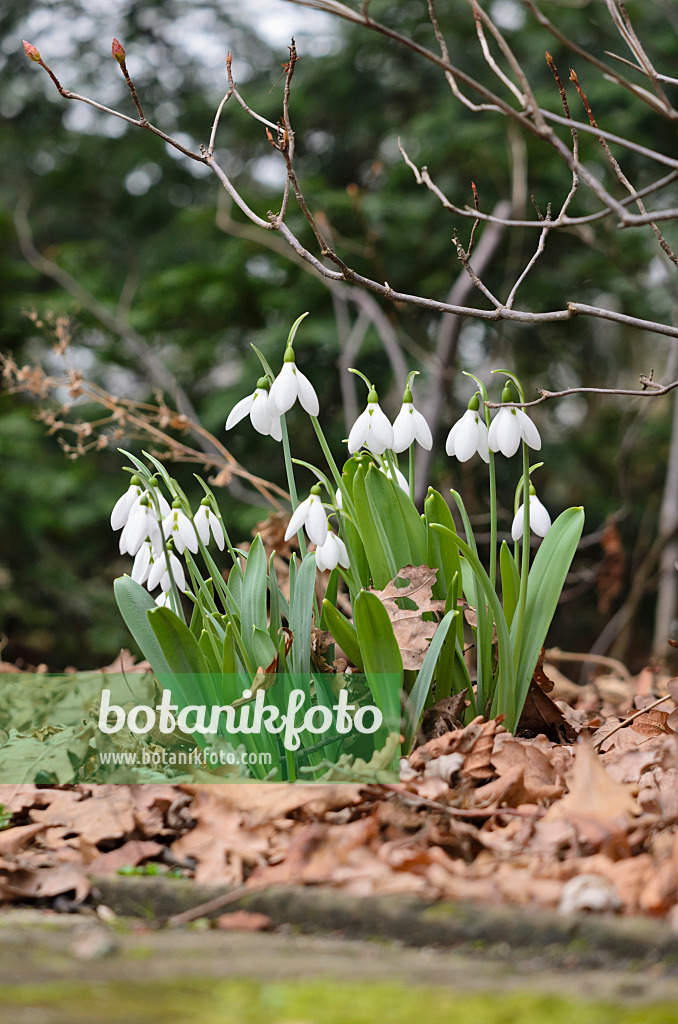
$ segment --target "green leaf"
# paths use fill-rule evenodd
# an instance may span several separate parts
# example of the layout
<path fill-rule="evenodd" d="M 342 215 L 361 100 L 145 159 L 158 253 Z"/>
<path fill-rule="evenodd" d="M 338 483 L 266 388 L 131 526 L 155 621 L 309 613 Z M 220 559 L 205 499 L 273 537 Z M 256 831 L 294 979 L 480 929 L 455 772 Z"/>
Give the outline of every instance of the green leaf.
<path fill-rule="evenodd" d="M 204 675 L 210 671 L 198 642 L 189 629 L 171 609 L 157 606 L 147 612 L 148 622 L 161 648 L 171 674 L 185 674 Z"/>
<path fill-rule="evenodd" d="M 502 588 L 502 601 L 504 612 L 507 622 L 510 628 L 518 602 L 520 585 L 519 571 L 514 558 L 505 540 L 503 540 L 500 551 L 500 569 Z"/>
<path fill-rule="evenodd" d="M 374 514 L 367 490 L 364 469 L 359 465 L 353 480 L 353 495 L 357 521 L 356 525 L 364 547 L 373 584 L 376 589 L 383 589 L 397 574 L 393 554 L 380 523 L 375 522 Z"/>
<path fill-rule="evenodd" d="M 411 747 L 427 696 L 430 690 L 436 666 L 451 624 L 459 612 L 451 610 L 443 617 L 434 634 L 423 662 L 409 696 L 408 707 L 409 719 L 406 723 L 404 730 L 404 748 L 407 752 Z"/>
<path fill-rule="evenodd" d="M 333 605 L 326 599 L 323 603 L 322 615 L 327 628 L 331 633 L 337 643 L 347 656 L 359 669 L 363 669 L 363 661 L 357 633 L 354 625 Z"/>
<path fill-rule="evenodd" d="M 523 632 L 516 676 L 516 699 L 515 722 L 509 728 L 515 728 L 521 712 L 538 658 L 558 603 L 563 586 L 582 533 L 585 518 L 583 507 L 574 507 L 563 512 L 553 523 L 536 554 L 528 577 L 527 598 Z"/>
<path fill-rule="evenodd" d="M 355 625 L 362 654 L 365 673 L 372 693 L 383 715 L 386 731 L 390 732 L 400 727 L 400 686 L 394 685 L 394 678 L 403 682 L 403 665 L 401 655 L 388 614 L 380 599 L 373 593 L 363 590 L 357 597 L 354 608 Z"/>
<path fill-rule="evenodd" d="M 316 573 L 315 553 L 308 553 L 303 560 L 297 576 L 293 598 L 290 609 L 290 627 L 294 637 L 291 654 L 292 671 L 306 676 L 310 675 L 311 659 L 311 634 Z"/>
<path fill-rule="evenodd" d="M 157 605 L 146 589 L 128 576 L 124 576 L 114 581 L 114 595 L 123 619 L 143 654 L 156 674 L 172 672 L 161 646 L 148 620 L 148 612 L 155 610 Z"/>
<path fill-rule="evenodd" d="M 450 586 L 450 582 L 456 573 L 460 573 L 460 559 L 458 547 L 447 536 L 430 529 L 434 522 L 446 527 L 451 533 L 457 533 L 451 510 L 441 494 L 430 487 L 424 505 L 427 547 L 426 554 L 426 564 L 433 568 L 439 568 L 438 578 L 431 593 L 434 599 L 445 599 Z"/>
<path fill-rule="evenodd" d="M 257 534 L 250 548 L 247 559 L 242 589 L 241 608 L 241 630 L 245 644 L 251 643 L 252 631 L 255 626 L 265 631 L 267 627 L 267 591 L 268 587 L 267 562 L 265 551 L 261 537 Z"/>
<path fill-rule="evenodd" d="M 267 630 L 262 630 L 259 626 L 254 626 L 251 642 L 254 658 L 254 662 L 257 666 L 266 669 L 274 660 L 278 655 L 277 647 Z"/>

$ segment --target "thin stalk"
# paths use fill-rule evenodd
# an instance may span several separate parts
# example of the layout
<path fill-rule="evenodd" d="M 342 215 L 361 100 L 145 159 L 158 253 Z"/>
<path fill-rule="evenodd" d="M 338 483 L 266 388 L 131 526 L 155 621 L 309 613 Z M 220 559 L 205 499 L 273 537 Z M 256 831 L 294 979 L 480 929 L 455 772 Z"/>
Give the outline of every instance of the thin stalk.
<path fill-rule="evenodd" d="M 321 427 L 317 417 L 310 416 L 322 450 L 327 462 L 328 466 L 338 488 L 342 494 L 343 508 L 345 512 L 349 515 L 354 523 L 357 521 L 354 506 L 350 495 L 345 485 L 341 474 L 337 466 Z"/>
<path fill-rule="evenodd" d="M 489 451 L 489 483 L 490 505 L 490 527 L 491 531 L 490 546 L 489 573 L 490 580 L 493 588 L 496 586 L 496 565 L 497 543 L 497 512 L 496 479 L 494 453 Z"/>
<path fill-rule="evenodd" d="M 408 471 L 409 493 L 410 499 L 414 504 L 415 498 L 415 462 L 414 441 L 410 446 L 408 456 Z"/>
<path fill-rule="evenodd" d="M 513 652 L 514 670 L 518 668 L 526 607 L 530 554 L 530 525 L 529 518 L 530 504 L 529 500 L 530 484 L 529 450 L 527 445 L 523 440 L 522 444 L 523 464 L 523 495 L 524 511 L 522 545 L 522 560 L 520 576 L 520 586 L 515 637 Z"/>
<path fill-rule="evenodd" d="M 298 499 L 295 480 L 287 427 L 285 415 L 281 415 L 280 419 L 284 457 L 289 492 L 293 508 L 295 511 L 299 503 Z M 297 534 L 302 559 L 307 555 L 307 549 L 303 529 L 300 529 Z"/>

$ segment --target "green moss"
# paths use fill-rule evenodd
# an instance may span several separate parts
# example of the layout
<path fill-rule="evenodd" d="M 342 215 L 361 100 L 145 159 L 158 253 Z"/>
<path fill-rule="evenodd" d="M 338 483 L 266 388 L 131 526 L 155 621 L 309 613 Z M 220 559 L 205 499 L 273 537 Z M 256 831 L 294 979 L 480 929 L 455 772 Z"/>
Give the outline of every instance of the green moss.
<path fill-rule="evenodd" d="M 110 1024 L 160 1021 L 166 1024 L 255 1024 L 266 1021 L 276 1024 L 370 1024 L 383 1019 L 392 1024 L 420 1024 L 423 1010 L 428 1021 L 454 1020 L 456 1024 L 557 1024 L 639 1024 L 678 1024 L 678 1008 L 674 1005 L 619 1006 L 529 993 L 467 995 L 440 988 L 396 985 L 381 983 L 340 984 L 325 980 L 292 982 L 219 981 L 211 978 L 186 981 L 139 983 L 105 983 L 65 982 L 42 985 L 0 986 L 0 1002 L 8 1020 L 27 1007 L 49 1010 L 50 1024 L 81 1024 L 104 1020 Z"/>

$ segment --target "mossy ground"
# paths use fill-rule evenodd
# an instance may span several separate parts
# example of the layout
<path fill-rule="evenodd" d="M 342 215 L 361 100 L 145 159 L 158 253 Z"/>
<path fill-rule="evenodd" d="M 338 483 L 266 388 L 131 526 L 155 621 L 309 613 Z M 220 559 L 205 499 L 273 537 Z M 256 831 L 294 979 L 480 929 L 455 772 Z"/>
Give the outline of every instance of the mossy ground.
<path fill-rule="evenodd" d="M 5 1019 L 19 1023 L 37 1020 L 36 1011 L 48 1011 L 50 1024 L 138 1024 L 158 1021 L 164 1024 L 355 1024 L 375 1024 L 381 1020 L 393 1024 L 418 1024 L 422 1019 L 463 1024 L 571 1024 L 575 1020 L 580 1024 L 671 1024 L 678 1021 L 678 1006 L 670 1003 L 629 1007 L 530 993 L 468 995 L 440 988 L 373 983 L 349 984 L 324 981 L 284 981 L 192 979 L 157 983 L 95 983 L 67 981 L 40 985 L 0 986 L 0 1001 Z"/>

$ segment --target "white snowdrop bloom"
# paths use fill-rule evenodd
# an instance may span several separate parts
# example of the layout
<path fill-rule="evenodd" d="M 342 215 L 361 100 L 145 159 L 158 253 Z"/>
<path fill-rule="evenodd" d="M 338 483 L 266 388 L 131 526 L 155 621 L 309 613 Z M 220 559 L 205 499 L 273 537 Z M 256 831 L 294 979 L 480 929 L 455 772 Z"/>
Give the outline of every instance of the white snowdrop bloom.
<path fill-rule="evenodd" d="M 335 506 L 339 509 L 343 509 L 343 498 L 341 490 L 337 489 L 335 493 Z M 677 567 L 678 569 L 678 562 Z"/>
<path fill-rule="evenodd" d="M 492 421 L 489 429 L 488 442 L 490 450 L 494 452 L 500 451 L 507 457 L 513 456 L 518 449 L 521 440 L 536 451 L 541 449 L 541 439 L 537 429 L 525 412 L 521 409 L 504 406 L 499 411 Z M 502 392 L 502 402 L 509 402 L 513 401 L 512 391 L 507 385 Z"/>
<path fill-rule="evenodd" d="M 409 495 L 409 487 L 408 480 L 400 470 L 396 466 L 396 482 L 401 489 Z M 380 471 L 386 475 L 389 479 L 393 479 L 390 467 L 387 471 L 381 466 Z"/>
<path fill-rule="evenodd" d="M 334 569 L 338 564 L 348 569 L 350 565 L 346 548 L 342 540 L 335 534 L 329 530 L 324 544 L 317 546 L 315 551 L 316 565 L 319 571 L 325 571 Z"/>
<path fill-rule="evenodd" d="M 111 528 L 115 531 L 123 528 L 126 524 L 133 508 L 144 493 L 140 478 L 135 475 L 131 478 L 129 487 L 125 492 L 117 501 L 111 513 Z"/>
<path fill-rule="evenodd" d="M 193 553 L 197 553 L 199 548 L 196 531 L 191 521 L 182 510 L 179 502 L 175 502 L 162 523 L 162 531 L 165 538 L 172 538 L 176 552 L 181 554 L 186 548 Z"/>
<path fill-rule="evenodd" d="M 150 540 L 152 546 L 155 551 L 159 551 L 162 546 L 162 541 L 160 529 L 155 511 L 149 504 L 150 500 L 146 494 L 140 499 L 140 503 L 132 513 L 122 531 L 120 538 L 119 549 L 121 554 L 127 553 L 133 556 L 137 554 L 142 544 L 146 539 Z"/>
<path fill-rule="evenodd" d="M 288 344 L 284 357 L 283 367 L 271 386 L 269 396 L 269 412 L 274 417 L 279 417 L 291 409 L 298 397 L 303 409 L 312 416 L 317 417 L 319 410 L 319 404 L 317 395 L 311 383 L 301 371 L 296 367 L 294 351 Z"/>
<path fill-rule="evenodd" d="M 550 515 L 545 507 L 537 497 L 533 487 L 530 487 L 529 504 L 529 529 L 538 536 L 544 538 L 551 526 Z M 511 534 L 514 541 L 519 541 L 523 537 L 524 521 L 524 502 L 516 512 L 512 525 Z"/>
<path fill-rule="evenodd" d="M 252 394 L 239 401 L 232 410 L 227 419 L 224 429 L 229 430 L 242 420 L 248 413 L 253 427 L 262 435 L 271 436 L 277 441 L 281 441 L 282 437 L 280 418 L 271 413 L 269 398 L 269 380 L 264 376 L 258 380 L 256 389 Z"/>
<path fill-rule="evenodd" d="M 369 392 L 367 406 L 363 413 L 358 417 L 350 431 L 348 441 L 348 449 L 350 454 L 355 454 L 364 444 L 374 455 L 381 455 L 388 448 L 393 448 L 394 441 L 393 434 L 393 428 L 385 414 L 379 407 L 377 392 L 373 389 Z"/>
<path fill-rule="evenodd" d="M 135 557 L 132 570 L 131 577 L 133 580 L 141 585 L 145 583 L 148 577 L 153 559 L 153 550 L 150 541 L 144 541 L 141 546 Z"/>
<path fill-rule="evenodd" d="M 463 415 L 453 426 L 448 435 L 446 443 L 446 451 L 449 456 L 454 456 L 461 462 L 466 462 L 477 452 L 485 462 L 489 464 L 488 435 L 488 429 L 479 411 L 479 398 L 475 394 L 470 401 L 468 409 Z"/>
<path fill-rule="evenodd" d="M 326 541 L 328 534 L 327 516 L 320 497 L 321 489 L 319 484 L 312 488 L 308 498 L 297 507 L 291 518 L 284 537 L 284 541 L 289 541 L 303 526 L 310 541 L 321 547 Z"/>
<path fill-rule="evenodd" d="M 200 538 L 205 545 L 209 544 L 210 530 L 220 551 L 224 549 L 225 543 L 225 539 L 223 529 L 218 518 L 212 510 L 210 506 L 210 498 L 204 498 L 194 518 L 193 523 Z"/>
<path fill-rule="evenodd" d="M 155 604 L 160 607 L 169 607 L 171 610 L 171 596 L 169 592 L 160 591 L 162 592 L 155 598 Z"/>
<path fill-rule="evenodd" d="M 167 567 L 167 559 L 164 550 L 161 555 L 153 562 L 147 580 L 147 587 L 150 592 L 160 584 L 162 591 L 166 593 L 170 591 L 171 587 L 170 573 Z M 169 565 L 177 588 L 183 592 L 187 591 L 184 571 L 181 563 L 174 553 L 169 552 Z"/>
<path fill-rule="evenodd" d="M 405 451 L 416 441 L 428 451 L 432 448 L 433 441 L 431 431 L 425 418 L 414 406 L 411 390 L 407 387 L 404 394 L 402 407 L 393 425 L 393 450 L 398 453 Z"/>

